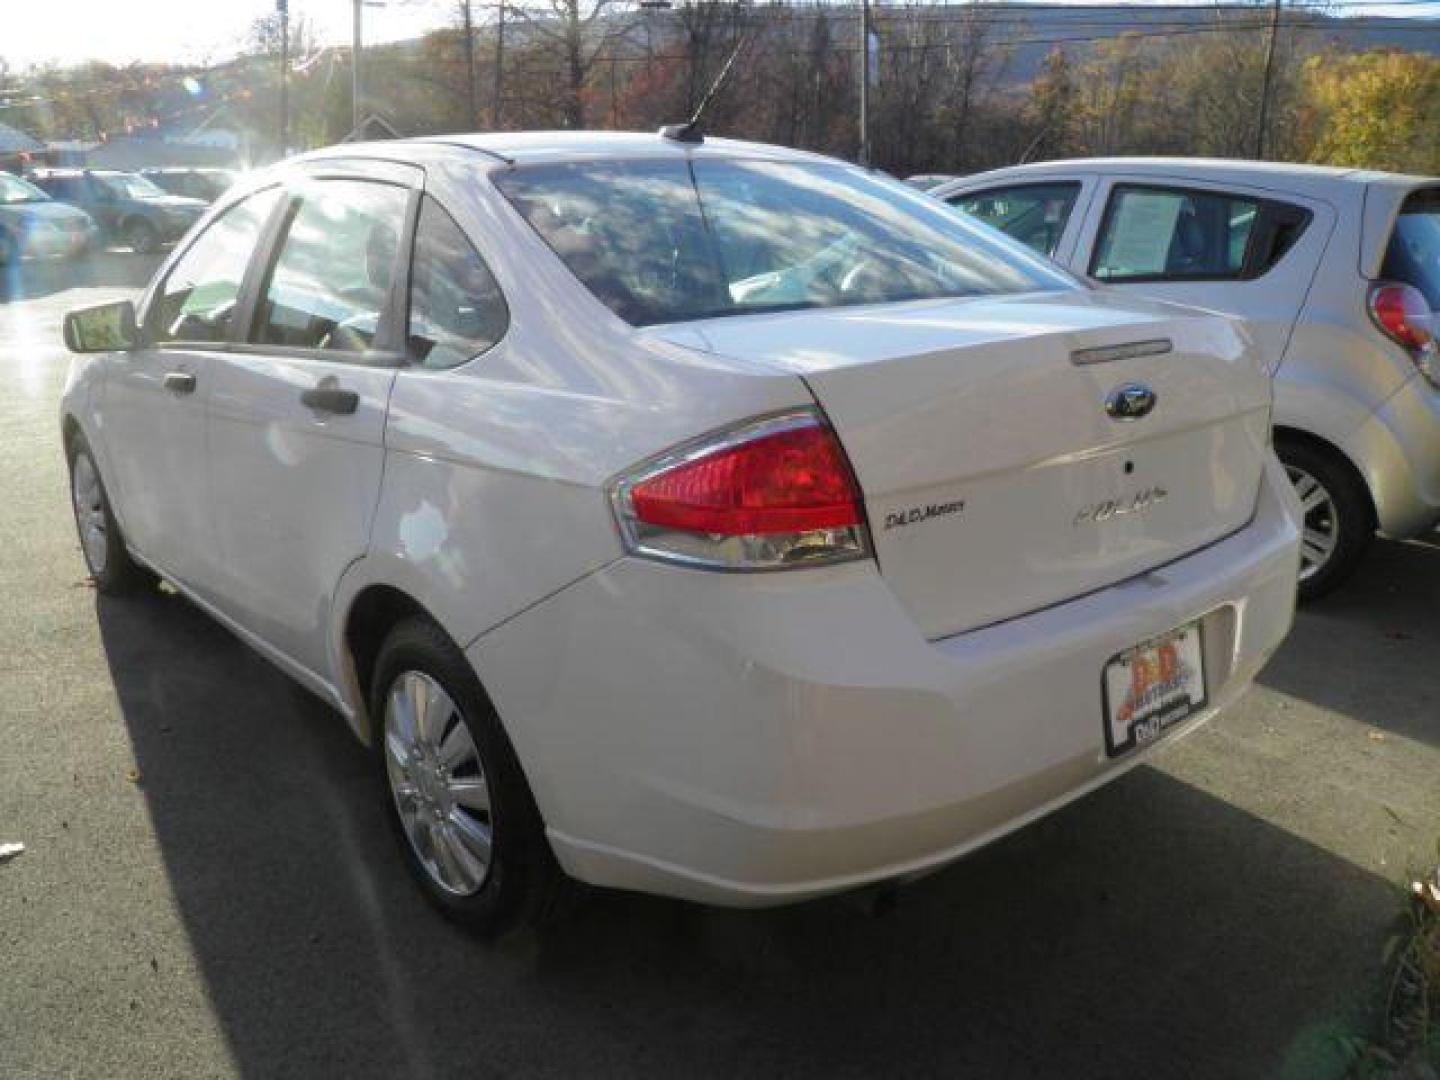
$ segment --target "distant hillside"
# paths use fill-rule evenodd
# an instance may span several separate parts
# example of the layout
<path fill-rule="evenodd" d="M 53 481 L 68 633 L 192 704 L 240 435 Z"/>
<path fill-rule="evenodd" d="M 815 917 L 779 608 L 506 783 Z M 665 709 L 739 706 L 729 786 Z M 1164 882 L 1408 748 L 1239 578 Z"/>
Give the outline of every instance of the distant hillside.
<path fill-rule="evenodd" d="M 1153 34 L 1157 36 L 1203 36 L 1211 26 L 1243 27 L 1259 35 L 1268 32 L 1270 9 L 1269 4 L 1240 4 L 1217 6 L 1171 5 L 1165 4 L 1084 6 L 1021 2 L 978 5 L 974 17 L 984 21 L 998 46 L 1016 42 L 1006 76 L 1013 81 L 1027 81 L 1035 75 L 1049 50 L 1057 43 L 1082 52 L 1099 40 L 1111 39 L 1127 33 Z M 1440 55 L 1440 19 L 1331 15 L 1288 7 L 1281 10 L 1281 34 L 1294 35 L 1297 43 L 1309 48 L 1322 48 L 1331 43 L 1354 51 L 1388 47 Z M 961 8 L 939 8 L 953 18 Z"/>

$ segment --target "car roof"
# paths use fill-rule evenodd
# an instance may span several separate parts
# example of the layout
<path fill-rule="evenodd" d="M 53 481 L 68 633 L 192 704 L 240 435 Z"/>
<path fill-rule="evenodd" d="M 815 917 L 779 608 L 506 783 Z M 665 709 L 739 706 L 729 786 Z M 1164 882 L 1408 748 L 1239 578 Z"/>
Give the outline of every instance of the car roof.
<path fill-rule="evenodd" d="M 1398 180 L 1407 183 L 1424 183 L 1430 178 L 1346 167 L 1232 159 L 1178 157 L 1140 157 L 1136 156 L 1065 159 L 1021 165 L 966 177 L 960 187 L 993 176 L 1012 176 L 1021 173 L 1039 175 L 1085 172 L 1103 174 L 1119 173 L 1191 178 L 1215 182 L 1251 182 L 1256 186 L 1282 188 L 1300 194 L 1319 195 L 1339 184 L 1365 184 Z"/>
<path fill-rule="evenodd" d="M 516 164 L 626 158 L 667 158 L 683 156 L 740 157 L 780 161 L 836 163 L 836 158 L 762 143 L 707 137 L 700 143 L 686 143 L 663 137 L 657 133 L 592 131 L 540 131 L 528 132 L 465 133 L 366 143 L 343 144 L 298 156 L 297 161 L 324 159 L 328 157 L 371 157 L 390 160 L 429 159 L 448 152 L 458 156 L 476 152 Z"/>

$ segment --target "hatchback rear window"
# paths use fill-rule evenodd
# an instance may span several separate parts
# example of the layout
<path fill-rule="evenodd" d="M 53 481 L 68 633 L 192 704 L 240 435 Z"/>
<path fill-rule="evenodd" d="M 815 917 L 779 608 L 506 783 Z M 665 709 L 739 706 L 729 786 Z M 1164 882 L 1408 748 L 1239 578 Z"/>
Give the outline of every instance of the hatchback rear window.
<path fill-rule="evenodd" d="M 914 189 L 841 165 L 718 159 L 622 161 L 524 167 L 497 177 L 497 186 L 582 283 L 619 316 L 635 326 L 758 312 L 1078 288 L 1073 278 L 1019 245 L 972 223 Z"/>
<path fill-rule="evenodd" d="M 1440 190 L 1426 190 L 1411 195 L 1403 205 L 1392 233 L 1382 271 L 1383 279 L 1411 285 L 1424 295 L 1432 310 L 1440 310 Z"/>

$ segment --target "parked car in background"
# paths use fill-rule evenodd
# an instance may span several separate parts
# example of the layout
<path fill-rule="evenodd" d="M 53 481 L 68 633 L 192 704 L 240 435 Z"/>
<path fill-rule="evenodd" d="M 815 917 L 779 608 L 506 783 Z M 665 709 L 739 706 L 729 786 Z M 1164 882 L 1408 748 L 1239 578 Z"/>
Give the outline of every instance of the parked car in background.
<path fill-rule="evenodd" d="M 9 173 L 0 172 L 0 267 L 24 257 L 73 257 L 87 250 L 98 236 L 98 228 L 90 216 L 77 208 L 54 201 L 43 190 Z"/>
<path fill-rule="evenodd" d="M 138 253 L 151 253 L 184 235 L 206 209 L 206 203 L 198 199 L 170 194 L 136 173 L 108 170 L 40 169 L 27 174 L 29 179 L 53 198 L 80 208 L 94 218 L 108 241 L 125 245 Z"/>
<path fill-rule="evenodd" d="M 232 186 L 238 175 L 234 170 L 202 167 L 165 167 L 141 169 L 140 174 L 169 193 L 199 199 L 207 203 L 213 202 Z"/>
<path fill-rule="evenodd" d="M 1249 333 L 1237 319 L 1093 289 L 1027 249 L 902 185 L 832 159 L 757 144 L 575 132 L 448 137 L 314 152 L 246 177 L 162 268 L 143 298 L 69 314 L 66 341 L 78 352 L 60 414 L 82 552 L 101 591 L 121 591 L 155 571 L 343 713 L 374 749 L 376 783 L 408 866 L 429 897 L 453 918 L 490 932 L 532 911 L 562 877 L 733 905 L 771 905 L 913 876 L 946 863 L 1123 773 L 1159 742 L 1234 702 L 1290 629 L 1300 534 L 1294 495 L 1269 447 L 1271 386 Z"/>
<path fill-rule="evenodd" d="M 953 175 L 943 174 L 918 174 L 905 178 L 904 183 L 922 190 L 929 190 L 956 179 Z"/>
<path fill-rule="evenodd" d="M 1375 532 L 1403 539 L 1429 531 L 1440 516 L 1440 359 L 1436 311 L 1440 309 L 1440 179 L 1333 168 L 1238 161 L 1119 158 L 1024 165 L 977 175 L 936 188 L 933 194 L 1102 283 L 1132 293 L 1195 304 L 1242 315 L 1252 324 L 1275 377 L 1275 444 L 1307 511 L 1301 596 L 1313 598 L 1334 588 L 1354 570 Z"/>

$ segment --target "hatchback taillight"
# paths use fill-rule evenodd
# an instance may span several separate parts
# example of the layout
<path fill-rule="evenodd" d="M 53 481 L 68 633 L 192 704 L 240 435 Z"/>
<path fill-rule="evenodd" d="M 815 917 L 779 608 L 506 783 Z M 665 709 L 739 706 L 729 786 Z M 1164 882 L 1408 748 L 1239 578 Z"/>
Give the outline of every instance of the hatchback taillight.
<path fill-rule="evenodd" d="M 1434 385 L 1440 386 L 1440 347 L 1435 338 L 1435 317 L 1424 295 L 1413 286 L 1396 283 L 1381 283 L 1372 288 L 1369 299 L 1369 309 L 1376 326 L 1390 338 L 1407 349 L 1422 374 Z"/>
<path fill-rule="evenodd" d="M 637 554 L 711 568 L 739 570 L 763 570 L 838 562 L 867 556 L 869 545 L 860 490 L 838 439 L 821 417 L 811 410 L 800 410 L 752 422 L 699 440 L 649 462 L 615 482 L 611 493 L 627 547 Z"/>
<path fill-rule="evenodd" d="M 1380 284 L 1373 288 L 1370 295 L 1370 311 L 1378 327 L 1396 342 L 1412 349 L 1422 349 L 1434 339 L 1431 327 L 1432 314 L 1424 295 L 1413 286 L 1402 284 Z"/>

